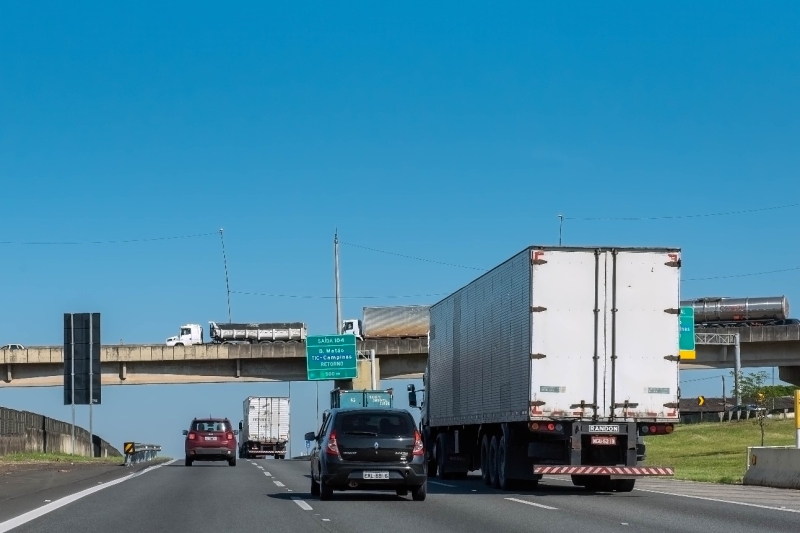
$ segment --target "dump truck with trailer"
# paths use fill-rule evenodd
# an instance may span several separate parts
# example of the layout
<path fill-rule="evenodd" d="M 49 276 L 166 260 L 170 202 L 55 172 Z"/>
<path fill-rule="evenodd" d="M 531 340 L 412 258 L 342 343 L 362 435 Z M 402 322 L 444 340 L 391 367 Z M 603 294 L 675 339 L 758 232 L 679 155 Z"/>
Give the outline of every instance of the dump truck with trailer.
<path fill-rule="evenodd" d="M 307 328 L 305 323 L 299 322 L 271 323 L 218 323 L 211 320 L 209 327 L 210 342 L 205 342 L 203 328 L 198 324 L 185 324 L 180 327 L 179 334 L 166 339 L 166 346 L 186 346 L 208 344 L 254 344 L 286 342 L 304 342 L 307 336 Z"/>
<path fill-rule="evenodd" d="M 240 436 L 239 457 L 245 459 L 273 456 L 277 459 L 284 459 L 287 452 L 290 432 L 290 401 L 288 397 L 262 397 L 250 396 L 243 401 L 243 419 L 239 422 Z"/>
<path fill-rule="evenodd" d="M 422 391 L 409 384 L 409 405 L 416 406 L 416 393 L 424 391 L 420 426 L 425 440 L 429 474 L 446 478 L 480 470 L 485 484 L 506 490 L 520 482 L 534 485 L 545 475 L 570 475 L 574 484 L 592 490 L 631 491 L 640 476 L 674 476 L 672 467 L 641 467 L 645 452 L 643 436 L 670 434 L 678 421 L 680 276 L 681 250 L 676 248 L 596 248 L 531 246 L 432 306 L 430 310 L 429 358 Z"/>

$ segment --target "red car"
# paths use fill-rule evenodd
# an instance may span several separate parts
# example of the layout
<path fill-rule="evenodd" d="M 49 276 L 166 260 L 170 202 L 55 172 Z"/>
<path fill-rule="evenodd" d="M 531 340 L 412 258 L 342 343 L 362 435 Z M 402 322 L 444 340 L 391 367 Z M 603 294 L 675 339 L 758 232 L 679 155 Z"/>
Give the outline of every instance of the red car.
<path fill-rule="evenodd" d="M 189 429 L 182 432 L 186 436 L 185 443 L 185 466 L 191 466 L 194 461 L 227 461 L 230 466 L 236 466 L 237 448 L 236 436 L 239 430 L 234 430 L 228 418 L 208 418 L 200 419 L 194 418 Z"/>

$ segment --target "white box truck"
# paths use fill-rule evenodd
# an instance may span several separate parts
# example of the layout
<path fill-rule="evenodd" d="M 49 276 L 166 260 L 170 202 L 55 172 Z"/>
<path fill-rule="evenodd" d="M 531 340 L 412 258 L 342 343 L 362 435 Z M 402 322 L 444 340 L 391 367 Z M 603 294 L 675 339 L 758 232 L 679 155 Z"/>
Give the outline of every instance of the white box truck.
<path fill-rule="evenodd" d="M 250 396 L 243 401 L 243 419 L 239 422 L 240 436 L 239 457 L 245 459 L 273 456 L 277 459 L 284 459 L 288 449 L 290 420 L 290 401 L 288 397 L 262 397 Z"/>
<path fill-rule="evenodd" d="M 505 490 L 522 481 L 536 485 L 543 475 L 571 475 L 574 484 L 592 490 L 631 491 L 638 476 L 674 476 L 672 467 L 643 467 L 644 451 L 643 435 L 669 435 L 678 421 L 680 276 L 681 250 L 674 248 L 635 248 L 530 246 L 430 308 L 429 358 L 424 378 L 421 424 L 430 474 L 446 478 L 480 470 L 485 484 Z M 416 407 L 416 387 L 409 385 L 409 403 Z"/>

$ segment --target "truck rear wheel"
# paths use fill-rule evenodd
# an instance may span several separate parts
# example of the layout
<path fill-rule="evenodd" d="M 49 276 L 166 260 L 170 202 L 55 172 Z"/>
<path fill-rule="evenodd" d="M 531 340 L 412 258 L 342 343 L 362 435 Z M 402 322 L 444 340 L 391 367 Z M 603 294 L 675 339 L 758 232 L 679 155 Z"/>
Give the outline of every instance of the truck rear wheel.
<path fill-rule="evenodd" d="M 497 474 L 497 480 L 496 484 L 498 489 L 505 491 L 512 489 L 512 482 L 506 477 L 506 444 L 505 435 L 499 439 L 497 450 L 497 464 L 496 468 Z"/>
<path fill-rule="evenodd" d="M 636 479 L 618 479 L 614 481 L 614 490 L 617 492 L 632 492 L 635 485 Z"/>
<path fill-rule="evenodd" d="M 489 486 L 491 485 L 490 470 L 490 439 L 488 435 L 483 435 L 481 442 L 480 454 L 481 462 L 481 476 L 485 485 Z"/>
<path fill-rule="evenodd" d="M 489 468 L 490 486 L 495 488 L 499 488 L 499 485 L 497 471 L 497 462 L 498 440 L 496 436 L 493 436 L 491 440 L 490 446 L 489 461 Z"/>

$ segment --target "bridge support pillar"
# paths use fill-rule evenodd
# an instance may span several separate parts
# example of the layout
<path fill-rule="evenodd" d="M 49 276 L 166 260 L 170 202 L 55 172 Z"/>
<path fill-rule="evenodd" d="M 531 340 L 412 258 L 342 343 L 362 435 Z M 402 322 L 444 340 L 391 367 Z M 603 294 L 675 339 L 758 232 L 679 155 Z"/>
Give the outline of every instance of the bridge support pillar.
<path fill-rule="evenodd" d="M 779 369 L 779 378 L 780 380 L 791 384 L 796 386 L 800 386 L 800 366 L 780 366 Z"/>
<path fill-rule="evenodd" d="M 12 367 L 11 363 L 7 363 L 9 364 L 6 364 L 6 380 L 9 384 L 12 380 Z"/>
<path fill-rule="evenodd" d="M 122 362 L 121 364 L 120 362 L 119 378 L 120 380 L 125 381 L 127 378 L 127 364 L 126 362 Z"/>

